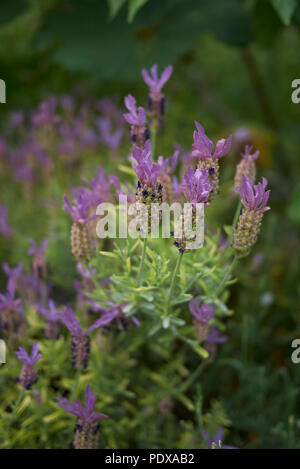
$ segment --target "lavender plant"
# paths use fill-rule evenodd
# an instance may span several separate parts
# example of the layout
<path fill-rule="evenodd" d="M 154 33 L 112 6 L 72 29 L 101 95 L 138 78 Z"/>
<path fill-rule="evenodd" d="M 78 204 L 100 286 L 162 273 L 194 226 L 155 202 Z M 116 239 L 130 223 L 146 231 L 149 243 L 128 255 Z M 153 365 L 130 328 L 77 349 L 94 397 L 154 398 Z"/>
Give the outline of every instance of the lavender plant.
<path fill-rule="evenodd" d="M 241 215 L 239 206 L 226 240 L 221 238 L 221 225 L 217 233 L 206 223 L 204 246 L 197 249 L 186 249 L 190 237 L 149 238 L 151 222 L 133 238 L 98 239 L 96 235 L 97 207 L 102 202 L 117 203 L 119 195 L 127 195 L 130 202 L 140 202 L 151 215 L 151 203 L 187 202 L 192 205 L 191 226 L 195 226 L 197 204 L 203 204 L 205 217 L 209 219 L 211 206 L 222 201 L 226 194 L 219 195 L 220 158 L 228 154 L 231 146 L 231 137 L 218 140 L 214 149 L 202 126 L 197 121 L 189 152 L 176 145 L 172 156 L 165 158 L 158 153 L 162 118 L 166 110 L 162 88 L 171 77 L 172 67 L 167 67 L 159 78 L 156 64 L 149 73 L 143 69 L 142 75 L 150 90 L 148 98 L 148 112 L 130 95 L 125 97 L 126 114 L 119 110 L 115 103 L 107 98 L 96 102 L 79 104 L 69 96 L 47 98 L 29 117 L 22 113 L 11 115 L 7 138 L 2 141 L 1 151 L 6 160 L 5 175 L 11 175 L 33 220 L 36 208 L 46 224 L 37 223 L 25 240 L 35 237 L 23 263 L 11 268 L 7 263 L 3 267 L 8 278 L 6 294 L 0 294 L 0 317 L 1 335 L 7 340 L 8 348 L 34 342 L 31 356 L 21 347 L 16 356 L 24 363 L 18 383 L 28 391 L 17 398 L 13 361 L 1 368 L 4 405 L 1 410 L 1 417 L 9 420 L 8 438 L 1 435 L 1 447 L 64 447 L 71 443 L 72 433 L 68 412 L 77 417 L 73 442 L 75 448 L 98 448 L 98 421 L 107 415 L 95 412 L 97 392 L 99 405 L 110 417 L 101 432 L 101 445 L 107 447 L 227 447 L 223 443 L 230 422 L 221 403 L 212 401 L 204 411 L 205 390 L 199 386 L 209 368 L 213 371 L 220 347 L 231 341 L 230 332 L 226 332 L 227 318 L 233 315 L 229 305 L 229 287 L 235 280 L 233 272 L 239 258 L 249 253 L 258 236 L 269 195 L 266 179 L 257 184 L 255 163 L 258 153 L 247 147 L 231 184 L 240 195 L 243 209 Z M 6 208 L 0 210 L 0 231 L 2 237 L 19 239 L 12 215 L 8 225 Z M 126 124 L 130 125 L 130 150 L 124 138 Z M 43 194 L 42 208 L 36 205 L 36 194 L 40 189 Z M 71 334 L 71 364 L 67 344 L 68 330 Z M 168 127 L 168 116 L 164 116 L 165 131 Z M 80 402 L 85 390 L 85 408 Z M 35 365 L 39 360 L 39 381 Z M 34 384 L 36 393 L 29 391 Z"/>

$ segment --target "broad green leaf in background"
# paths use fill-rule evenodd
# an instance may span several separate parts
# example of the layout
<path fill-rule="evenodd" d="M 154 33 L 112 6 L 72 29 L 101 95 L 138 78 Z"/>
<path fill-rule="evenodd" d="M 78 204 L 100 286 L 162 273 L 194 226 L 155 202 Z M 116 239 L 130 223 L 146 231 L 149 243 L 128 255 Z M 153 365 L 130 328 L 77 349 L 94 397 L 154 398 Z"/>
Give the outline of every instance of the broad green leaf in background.
<path fill-rule="evenodd" d="M 268 0 L 256 0 L 253 9 L 253 18 L 255 38 L 262 46 L 267 47 L 271 46 L 275 40 L 279 33 L 283 27 L 282 21 L 279 18 L 274 9 Z"/>
<path fill-rule="evenodd" d="M 113 19 L 119 12 L 127 0 L 107 0 L 109 8 L 110 14 L 110 18 Z"/>
<path fill-rule="evenodd" d="M 297 223 L 300 223 L 300 183 L 298 183 L 295 188 L 292 194 L 291 199 L 287 208 L 287 214 L 289 218 L 293 221 Z"/>
<path fill-rule="evenodd" d="M 291 22 L 292 17 L 299 3 L 298 0 L 270 0 L 271 5 L 272 4 L 281 20 L 285 25 L 289 25 Z"/>
<path fill-rule="evenodd" d="M 141 8 L 149 0 L 129 0 L 128 15 L 128 21 L 131 22 L 132 22 L 135 16 Z"/>

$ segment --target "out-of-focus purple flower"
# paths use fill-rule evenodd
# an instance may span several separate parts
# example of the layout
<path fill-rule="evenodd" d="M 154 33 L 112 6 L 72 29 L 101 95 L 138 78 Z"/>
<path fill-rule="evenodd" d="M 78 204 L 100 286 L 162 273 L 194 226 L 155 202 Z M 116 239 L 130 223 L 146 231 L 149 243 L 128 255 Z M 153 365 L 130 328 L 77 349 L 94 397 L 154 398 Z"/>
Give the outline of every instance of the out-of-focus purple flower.
<path fill-rule="evenodd" d="M 101 117 L 96 120 L 96 123 L 99 129 L 101 139 L 107 147 L 113 150 L 115 150 L 119 148 L 123 135 L 123 129 L 119 128 L 117 128 L 113 133 L 112 130 L 111 120 L 107 117 Z"/>
<path fill-rule="evenodd" d="M 241 153 L 241 156 L 246 159 L 253 159 L 251 160 L 257 159 L 260 153 L 260 151 L 258 150 L 253 153 L 252 154 L 253 148 L 253 146 L 251 145 L 245 145 L 245 148 L 244 153 Z"/>
<path fill-rule="evenodd" d="M 209 352 L 210 356 L 210 358 L 214 358 L 217 352 L 217 346 L 224 343 L 228 341 L 228 337 L 224 335 L 221 334 L 219 330 L 214 326 L 216 325 L 212 325 L 207 336 L 203 345 L 204 348 Z"/>
<path fill-rule="evenodd" d="M 0 204 L 0 234 L 5 237 L 10 237 L 12 234 L 12 229 L 9 224 L 8 219 L 8 209 L 6 205 L 2 204 Z"/>
<path fill-rule="evenodd" d="M 10 267 L 8 263 L 2 263 L 2 268 L 5 273 L 8 277 L 8 284 L 12 283 L 13 281 L 14 285 L 17 285 L 19 281 L 22 281 L 23 277 L 23 263 L 18 264 L 14 267 Z"/>
<path fill-rule="evenodd" d="M 250 178 L 254 183 L 256 176 L 256 167 L 255 160 L 259 155 L 260 152 L 258 151 L 251 153 L 253 148 L 252 146 L 246 145 L 245 148 L 244 153 L 241 153 L 242 159 L 238 164 L 236 168 L 234 183 L 234 187 L 242 187 L 242 179 L 243 175 L 248 178 Z"/>
<path fill-rule="evenodd" d="M 204 303 L 200 306 L 200 296 L 198 296 L 189 301 L 189 307 L 191 313 L 192 313 L 195 319 L 199 322 L 206 323 L 212 319 L 214 315 L 214 311 L 212 307 Z"/>
<path fill-rule="evenodd" d="M 59 337 L 60 329 L 60 323 L 59 323 L 61 315 L 53 300 L 50 299 L 48 302 L 48 308 L 45 308 L 42 304 L 38 306 L 38 313 L 42 315 L 46 318 L 47 322 L 46 326 L 45 335 L 47 339 L 56 339 Z"/>
<path fill-rule="evenodd" d="M 253 186 L 251 179 L 247 178 L 243 174 L 242 179 L 242 187 L 237 187 L 236 190 L 240 194 L 242 203 L 246 209 L 246 210 L 259 212 L 263 213 L 271 208 L 266 205 L 269 198 L 270 190 L 267 191 L 265 190 L 268 183 L 267 178 L 262 178 L 262 183 L 259 183 Z"/>
<path fill-rule="evenodd" d="M 31 248 L 28 250 L 28 254 L 33 255 L 34 257 L 32 262 L 34 274 L 36 278 L 41 278 L 46 276 L 46 265 L 45 252 L 48 246 L 48 239 L 44 239 L 40 246 L 38 246 L 35 240 L 31 240 Z"/>
<path fill-rule="evenodd" d="M 61 105 L 64 111 L 68 113 L 68 114 L 72 114 L 73 111 L 75 107 L 74 99 L 69 95 L 64 95 L 61 99 Z"/>
<path fill-rule="evenodd" d="M 100 419 L 108 418 L 107 414 L 95 413 L 95 406 L 97 393 L 91 393 L 90 385 L 87 385 L 85 393 L 85 407 L 82 406 L 78 400 L 76 400 L 72 403 L 65 398 L 57 397 L 57 404 L 67 412 L 76 416 L 77 418 L 77 424 L 75 428 L 74 447 L 77 449 L 93 449 L 97 448 L 97 442 L 99 426 L 97 423 Z"/>
<path fill-rule="evenodd" d="M 46 100 L 41 103 L 37 111 L 32 114 L 31 118 L 32 124 L 38 128 L 44 126 L 49 125 L 53 125 L 59 122 L 59 116 L 56 115 L 56 111 L 57 101 L 55 97 L 51 96 Z"/>
<path fill-rule="evenodd" d="M 23 308 L 21 299 L 15 298 L 15 282 L 13 279 L 9 279 L 7 287 L 7 294 L 0 294 L 0 330 L 10 334 L 16 334 L 18 333 L 23 322 Z"/>
<path fill-rule="evenodd" d="M 37 245 L 36 241 L 32 239 L 31 241 L 30 239 L 31 245 L 31 246 L 28 251 L 28 254 L 37 256 L 38 255 L 43 255 L 45 252 L 48 246 L 48 239 L 44 239 L 40 246 Z"/>
<path fill-rule="evenodd" d="M 203 203 L 207 201 L 211 191 L 212 191 L 214 185 L 212 181 L 209 180 L 208 173 L 206 170 L 200 170 L 198 167 L 195 172 L 193 170 L 190 166 L 183 178 L 183 183 L 181 187 L 188 201 L 188 202 L 196 204 L 197 203 Z"/>
<path fill-rule="evenodd" d="M 64 203 L 63 207 L 71 216 L 74 222 L 80 224 L 84 224 L 89 221 L 95 219 L 97 215 L 89 216 L 87 215 L 91 205 L 91 201 L 86 197 L 85 198 L 82 194 L 74 201 L 73 205 L 71 205 L 67 196 L 66 195 L 63 197 Z"/>
<path fill-rule="evenodd" d="M 21 111 L 15 111 L 10 114 L 9 123 L 12 128 L 21 127 L 24 122 L 24 115 L 23 111 L 19 110 Z"/>
<path fill-rule="evenodd" d="M 145 186 L 155 186 L 159 172 L 159 166 L 153 163 L 152 158 L 152 152 L 150 139 L 145 142 L 145 146 L 144 150 L 134 145 L 133 150 L 132 157 L 136 160 L 138 164 L 133 164 L 133 168 L 138 176 L 140 182 Z"/>
<path fill-rule="evenodd" d="M 229 152 L 231 145 L 232 137 L 230 136 L 227 140 L 223 138 L 217 141 L 214 152 L 213 151 L 213 142 L 207 137 L 203 128 L 199 123 L 195 121 L 195 124 L 197 129 L 194 133 L 194 138 L 193 149 L 194 149 L 192 153 L 194 157 L 203 158 L 217 158 L 221 157 L 225 155 Z"/>
<path fill-rule="evenodd" d="M 142 69 L 142 76 L 145 82 L 149 87 L 151 92 L 154 93 L 160 93 L 162 88 L 166 83 L 169 79 L 172 73 L 173 69 L 174 68 L 170 65 L 165 68 L 161 75 L 161 77 L 158 76 L 157 68 L 157 64 L 156 64 L 152 66 L 150 70 L 150 75 L 146 69 Z"/>
<path fill-rule="evenodd" d="M 32 348 L 31 355 L 29 355 L 24 348 L 20 347 L 16 354 L 19 360 L 23 361 L 23 365 L 20 376 L 17 381 L 26 389 L 30 389 L 34 383 L 38 380 L 38 373 L 35 371 L 34 366 L 41 358 L 42 356 L 39 352 L 39 346 L 38 342 L 35 342 Z"/>
<path fill-rule="evenodd" d="M 223 427 L 220 427 L 217 432 L 212 438 L 207 431 L 203 431 L 203 437 L 210 449 L 213 449 L 213 445 L 214 447 L 215 445 L 216 449 L 238 449 L 236 447 L 225 445 L 223 445 L 224 434 L 224 430 Z M 220 447 L 221 444 L 221 448 Z"/>
<path fill-rule="evenodd" d="M 88 334 L 94 330 L 112 321 L 117 314 L 117 311 L 111 311 L 104 315 L 94 322 L 95 323 L 85 331 L 83 331 L 79 321 L 76 318 L 71 308 L 67 307 L 60 317 L 61 322 L 68 328 L 72 335 L 71 347 L 72 361 L 72 366 L 75 366 L 76 368 L 83 369 L 87 366 L 89 357 L 90 345 L 90 340 Z"/>
<path fill-rule="evenodd" d="M 189 302 L 189 308 L 194 317 L 193 323 L 195 328 L 196 335 L 200 341 L 205 340 L 208 334 L 210 325 L 207 323 L 213 318 L 214 314 L 214 309 L 210 306 L 204 303 L 200 306 L 200 296 L 198 296 L 194 298 Z"/>
<path fill-rule="evenodd" d="M 8 148 L 7 145 L 5 138 L 1 137 L 0 138 L 0 158 L 4 156 L 6 153 Z"/>
<path fill-rule="evenodd" d="M 165 159 L 161 156 L 158 157 L 158 164 L 161 175 L 163 175 L 170 174 L 174 172 L 176 168 L 178 160 L 179 152 L 180 151 L 176 150 L 173 155 L 168 158 L 165 158 Z"/>
<path fill-rule="evenodd" d="M 141 107 L 136 107 L 136 100 L 133 96 L 129 94 L 129 95 L 125 97 L 125 105 L 129 111 L 129 113 L 127 113 L 123 114 L 126 121 L 132 125 L 138 126 L 142 126 L 145 124 L 146 118 L 146 112 L 144 108 L 140 106 Z"/>

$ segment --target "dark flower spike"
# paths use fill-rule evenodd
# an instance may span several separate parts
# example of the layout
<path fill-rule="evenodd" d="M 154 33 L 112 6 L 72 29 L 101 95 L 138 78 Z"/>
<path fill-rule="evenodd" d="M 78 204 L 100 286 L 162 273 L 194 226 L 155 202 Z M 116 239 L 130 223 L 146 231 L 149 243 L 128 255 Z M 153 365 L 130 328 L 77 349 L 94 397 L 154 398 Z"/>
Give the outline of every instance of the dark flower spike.
<path fill-rule="evenodd" d="M 40 360 L 42 356 L 39 352 L 39 346 L 38 342 L 35 342 L 32 348 L 31 355 L 29 355 L 24 348 L 20 347 L 16 354 L 19 360 L 23 361 L 23 365 L 19 379 L 18 377 L 18 382 L 26 389 L 30 389 L 37 380 L 38 379 L 38 375 L 33 366 Z"/>
<path fill-rule="evenodd" d="M 67 412 L 77 417 L 77 424 L 75 428 L 74 447 L 77 449 L 93 449 L 97 448 L 98 432 L 99 428 L 98 421 L 109 417 L 107 415 L 100 413 L 95 413 L 95 406 L 97 393 L 91 393 L 90 385 L 87 385 L 85 393 L 85 408 L 77 399 L 72 403 L 65 398 L 57 397 L 57 404 Z"/>
<path fill-rule="evenodd" d="M 48 246 L 48 239 L 44 239 L 40 246 L 38 246 L 35 240 L 31 240 L 31 248 L 29 248 L 28 253 L 29 254 L 34 256 L 32 264 L 33 266 L 33 271 L 36 278 L 41 279 L 43 276 L 45 279 L 46 273 L 46 267 L 45 252 Z"/>
<path fill-rule="evenodd" d="M 136 107 L 136 99 L 131 95 L 125 96 L 125 105 L 130 112 L 123 114 L 126 121 L 131 124 L 131 139 L 138 147 L 143 148 L 146 140 L 149 139 L 149 131 L 146 126 L 146 110 L 142 107 Z"/>
<path fill-rule="evenodd" d="M 241 195 L 241 201 L 243 205 L 243 209 L 238 221 L 237 225 L 233 234 L 233 240 L 232 247 L 237 253 L 243 256 L 247 255 L 252 245 L 256 242 L 259 232 L 264 212 L 269 210 L 271 208 L 265 204 L 267 204 L 269 198 L 270 190 L 266 190 L 267 180 L 263 177 L 262 182 L 253 186 L 253 182 L 242 174 L 242 186 L 235 189 Z"/>
<path fill-rule="evenodd" d="M 162 73 L 161 77 L 158 78 L 157 65 L 153 65 L 150 71 L 150 75 L 144 68 L 142 71 L 142 75 L 145 82 L 150 88 L 150 92 L 148 98 L 148 104 L 151 117 L 158 123 L 159 119 L 165 112 L 165 101 L 164 96 L 161 92 L 162 87 L 164 86 L 169 79 L 172 73 L 173 69 L 171 65 L 165 68 L 165 69 Z"/>
<path fill-rule="evenodd" d="M 83 331 L 80 322 L 76 318 L 71 308 L 67 307 L 64 312 L 60 315 L 60 319 L 63 324 L 68 328 L 72 335 L 71 348 L 72 361 L 72 365 L 79 369 L 83 369 L 87 366 L 89 357 L 90 347 L 90 340 L 88 334 L 94 330 L 112 321 L 116 317 L 117 313 L 116 311 L 111 311 L 98 319 L 97 321 L 85 331 Z"/>

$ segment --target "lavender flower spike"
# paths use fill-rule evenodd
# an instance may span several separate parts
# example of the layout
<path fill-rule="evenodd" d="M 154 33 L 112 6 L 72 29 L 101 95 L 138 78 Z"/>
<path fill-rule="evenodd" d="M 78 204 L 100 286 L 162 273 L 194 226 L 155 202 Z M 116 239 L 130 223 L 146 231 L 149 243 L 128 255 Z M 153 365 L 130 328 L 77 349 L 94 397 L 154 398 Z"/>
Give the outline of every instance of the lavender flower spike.
<path fill-rule="evenodd" d="M 197 296 L 189 302 L 189 308 L 194 317 L 193 323 L 195 327 L 195 331 L 197 336 L 199 340 L 205 340 L 208 334 L 209 326 L 208 322 L 213 318 L 214 312 L 213 308 L 205 303 L 204 302 L 200 308 L 199 300 L 200 302 L 200 296 Z"/>
<path fill-rule="evenodd" d="M 90 385 L 87 385 L 85 393 L 85 407 L 82 406 L 79 401 L 75 400 L 72 404 L 66 398 L 57 397 L 57 404 L 67 412 L 71 413 L 77 417 L 77 423 L 75 429 L 74 445 L 75 449 L 96 449 L 97 445 L 99 426 L 98 421 L 109 417 L 107 415 L 99 413 L 95 413 L 95 406 L 97 393 L 91 393 Z"/>
<path fill-rule="evenodd" d="M 39 352 L 39 346 L 38 342 L 35 342 L 32 348 L 30 357 L 24 348 L 20 347 L 16 354 L 19 360 L 23 361 L 23 365 L 19 379 L 18 377 L 18 382 L 26 389 L 30 389 L 36 382 L 38 378 L 38 373 L 34 369 L 34 365 L 39 361 L 42 356 Z"/>
<path fill-rule="evenodd" d="M 149 131 L 145 124 L 146 120 L 146 110 L 142 107 L 136 107 L 136 99 L 131 95 L 125 96 L 125 105 L 130 112 L 123 115 L 126 121 L 131 124 L 131 138 L 132 142 L 136 144 L 138 147 L 143 148 L 146 140 L 149 139 Z"/>
<path fill-rule="evenodd" d="M 157 119 L 165 113 L 165 101 L 164 96 L 161 92 L 162 87 L 164 86 L 169 79 L 172 73 L 173 69 L 171 65 L 167 66 L 159 79 L 157 71 L 157 66 L 155 63 L 150 70 L 151 74 L 149 74 L 144 68 L 142 71 L 142 75 L 145 82 L 150 88 L 150 91 L 148 99 L 148 105 L 150 112 L 152 118 Z"/>
<path fill-rule="evenodd" d="M 8 282 L 6 295 L 0 293 L 0 331 L 4 330 L 9 333 L 16 333 L 18 332 L 23 320 L 23 308 L 21 299 L 15 299 L 15 281 L 11 278 Z"/>
<path fill-rule="evenodd" d="M 46 324 L 45 335 L 47 339 L 56 339 L 59 337 L 60 331 L 60 320 L 61 314 L 57 312 L 57 309 L 53 300 L 49 300 L 48 303 L 48 309 L 41 305 L 38 306 L 38 313 L 42 315 L 46 318 L 47 322 Z"/>
<path fill-rule="evenodd" d="M 242 203 L 244 207 L 242 213 L 239 218 L 238 223 L 233 235 L 233 242 L 232 247 L 237 253 L 244 256 L 248 254 L 251 247 L 256 242 L 259 232 L 264 212 L 269 210 L 271 208 L 266 205 L 269 198 L 270 190 L 266 191 L 267 181 L 264 177 L 261 183 L 253 186 L 253 182 L 242 174 L 242 186 L 237 188 L 236 191 L 240 194 Z"/>
<path fill-rule="evenodd" d="M 68 328 L 72 335 L 71 345 L 72 365 L 77 368 L 82 369 L 86 368 L 88 363 L 90 348 L 90 339 L 88 335 L 90 332 L 112 321 L 116 317 L 118 313 L 116 311 L 112 311 L 99 318 L 96 322 L 85 331 L 83 331 L 81 326 L 79 322 L 76 318 L 71 308 L 67 307 L 64 312 L 60 315 L 60 319 L 67 328 Z"/>
<path fill-rule="evenodd" d="M 45 252 L 48 246 L 48 239 L 44 239 L 44 240 L 40 246 L 38 246 L 35 240 L 31 240 L 31 247 L 28 251 L 28 255 L 29 254 L 34 256 L 32 266 L 33 264 L 33 270 L 35 277 L 39 279 L 46 276 L 46 267 Z"/>
<path fill-rule="evenodd" d="M 210 180 L 214 183 L 214 187 L 210 197 L 210 202 L 214 196 L 218 194 L 219 190 L 219 164 L 218 159 L 228 153 L 230 149 L 231 145 L 232 137 L 230 136 L 227 140 L 223 138 L 223 139 L 218 140 L 215 146 L 215 150 L 213 152 L 213 143 L 206 135 L 203 128 L 199 123 L 195 121 L 195 124 L 197 129 L 194 133 L 194 140 L 193 147 L 192 156 L 199 158 L 198 167 L 201 170 L 206 169 L 208 172 Z"/>
<path fill-rule="evenodd" d="M 252 153 L 253 146 L 246 145 L 244 153 L 241 154 L 242 158 L 238 165 L 237 165 L 234 183 L 234 187 L 242 187 L 242 177 L 243 173 L 247 178 L 250 178 L 254 183 L 256 175 L 256 168 L 255 161 L 259 155 L 259 151 Z"/>
<path fill-rule="evenodd" d="M 88 260 L 91 254 L 91 244 L 89 234 L 86 228 L 85 224 L 89 221 L 95 219 L 97 215 L 89 216 L 88 212 L 91 206 L 91 200 L 86 193 L 84 194 L 80 194 L 74 202 L 73 207 L 70 203 L 66 195 L 63 197 L 64 203 L 64 208 L 71 216 L 73 220 L 73 223 L 71 231 L 71 242 L 72 252 L 73 256 L 77 259 Z"/>

